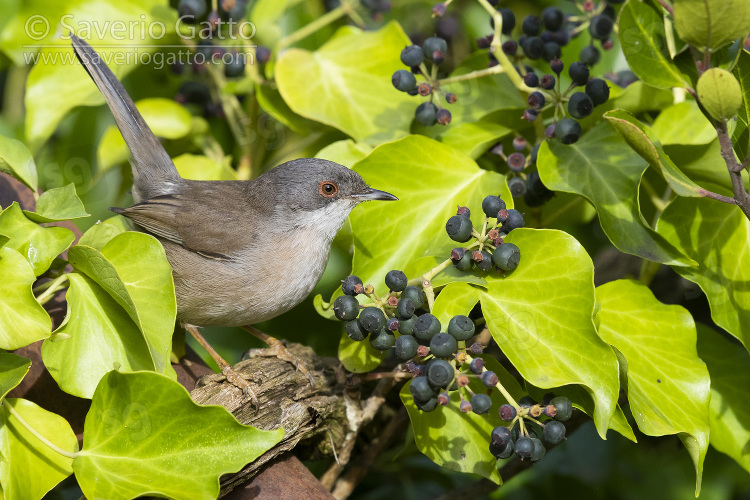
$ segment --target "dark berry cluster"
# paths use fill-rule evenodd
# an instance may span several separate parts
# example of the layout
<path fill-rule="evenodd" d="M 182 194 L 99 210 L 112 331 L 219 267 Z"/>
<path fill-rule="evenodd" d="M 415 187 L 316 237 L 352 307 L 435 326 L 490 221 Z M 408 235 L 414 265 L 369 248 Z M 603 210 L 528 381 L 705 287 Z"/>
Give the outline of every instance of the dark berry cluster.
<path fill-rule="evenodd" d="M 513 139 L 514 152 L 508 155 L 504 153 L 502 144 L 498 143 L 491 149 L 491 153 L 501 157 L 505 162 L 510 170 L 509 174 L 508 185 L 511 195 L 515 198 L 523 197 L 528 207 L 541 206 L 554 196 L 554 192 L 548 189 L 541 181 L 538 172 L 534 171 L 527 174 L 525 170 L 536 165 L 538 151 L 540 144 L 531 147 L 524 137 L 518 136 Z"/>
<path fill-rule="evenodd" d="M 565 440 L 566 428 L 562 422 L 566 421 L 571 417 L 573 409 L 570 399 L 563 397 L 555 397 L 549 393 L 541 404 L 537 404 L 528 396 L 521 399 L 518 405 L 505 404 L 499 407 L 499 416 L 503 421 L 510 422 L 508 426 L 499 426 L 494 428 L 491 434 L 490 451 L 497 458 L 506 459 L 511 457 L 514 452 L 522 460 L 528 459 L 535 462 L 543 458 L 546 453 L 545 443 L 553 446 Z"/>
<path fill-rule="evenodd" d="M 469 271 L 473 266 L 482 271 L 488 271 L 495 267 L 500 271 L 510 272 L 516 269 L 520 262 L 520 250 L 514 243 L 505 243 L 504 239 L 510 231 L 524 226 L 523 214 L 514 209 L 506 209 L 506 204 L 499 196 L 489 195 L 482 201 L 482 209 L 486 217 L 481 233 L 474 228 L 470 218 L 470 210 L 466 207 L 459 207 L 456 214 L 447 221 L 446 228 L 449 237 L 456 242 L 467 243 L 474 237 L 475 242 L 466 247 L 459 247 L 452 250 L 450 257 L 455 267 L 461 271 Z M 491 224 L 489 219 L 496 219 L 496 223 Z"/>
<path fill-rule="evenodd" d="M 457 98 L 454 93 L 447 93 L 442 90 L 436 78 L 437 68 L 444 60 L 448 49 L 446 39 L 434 36 L 426 39 L 421 46 L 417 45 L 411 45 L 404 48 L 401 53 L 401 61 L 411 69 L 397 70 L 392 76 L 392 83 L 395 88 L 412 96 L 419 95 L 425 97 L 429 96 L 429 100 L 418 105 L 415 112 L 415 119 L 424 126 L 430 126 L 435 124 L 446 125 L 451 122 L 451 113 L 440 105 L 440 94 L 448 104 L 456 103 Z M 424 61 L 431 63 L 431 70 L 429 73 Z M 422 76 L 425 80 L 418 83 L 415 76 Z"/>

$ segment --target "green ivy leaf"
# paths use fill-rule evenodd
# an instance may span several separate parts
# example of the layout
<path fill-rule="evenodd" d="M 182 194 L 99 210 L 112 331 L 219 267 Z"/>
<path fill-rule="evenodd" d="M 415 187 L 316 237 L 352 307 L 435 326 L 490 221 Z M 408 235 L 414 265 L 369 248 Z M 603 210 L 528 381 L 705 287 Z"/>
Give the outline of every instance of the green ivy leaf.
<path fill-rule="evenodd" d="M 451 248 L 459 245 L 445 235 L 445 223 L 455 212 L 457 205 L 469 206 L 475 227 L 481 228 L 484 218 L 480 202 L 489 194 L 501 195 L 511 209 L 512 200 L 503 175 L 480 169 L 471 158 L 450 147 L 425 137 L 413 135 L 400 140 L 380 146 L 353 168 L 372 186 L 390 192 L 400 198 L 398 202 L 369 203 L 355 208 L 350 217 L 354 239 L 353 273 L 367 283 L 372 283 L 379 294 L 385 289 L 383 278 L 387 272 L 425 256 L 443 256 L 448 259 Z"/>
<path fill-rule="evenodd" d="M 69 252 L 69 261 L 75 269 L 86 274 L 107 292 L 127 313 L 141 331 L 150 351 L 153 365 L 156 372 L 173 374 L 170 363 L 171 342 L 176 316 L 176 305 L 172 271 L 162 246 L 153 236 L 136 232 L 127 232 L 116 236 L 99 251 L 79 245 L 72 247 Z"/>
<path fill-rule="evenodd" d="M 391 76 L 396 70 L 404 68 L 398 57 L 404 46 L 410 44 L 409 39 L 397 23 L 393 22 L 376 31 L 365 32 L 352 28 L 344 28 L 314 53 L 294 48 L 283 52 L 278 59 L 275 70 L 276 82 L 281 95 L 292 110 L 303 116 L 335 127 L 359 141 L 376 134 L 388 134 L 399 131 L 407 133 L 413 117 L 415 104 L 411 96 L 397 90 L 391 85 Z"/>
<path fill-rule="evenodd" d="M 746 388 L 750 386 L 750 356 L 746 350 L 742 349 L 708 327 L 698 324 L 698 353 L 706 364 L 710 375 L 711 387 L 711 395 L 709 412 L 710 432 L 710 443 L 713 447 L 732 458 L 747 471 L 750 472 L 750 455 L 747 451 L 747 444 L 750 440 L 750 403 L 746 395 Z"/>
<path fill-rule="evenodd" d="M 36 300 L 32 292 L 32 284 L 36 281 L 36 277 L 31 267 L 25 258 L 14 249 L 5 246 L 0 248 L 0 309 L 0 348 L 10 350 L 25 346 L 49 336 L 52 328 L 51 320 L 45 310 Z"/>
<path fill-rule="evenodd" d="M 436 316 L 443 327 L 444 332 L 447 327 L 449 322 L 452 317 L 458 315 L 468 315 L 480 299 L 481 291 L 468 283 L 456 282 L 447 285 L 441 290 L 436 299 L 431 313 Z"/>
<path fill-rule="evenodd" d="M 384 358 L 385 352 L 374 349 L 370 344 L 369 338 L 359 342 L 352 340 L 345 332 L 340 339 L 338 350 L 338 356 L 340 361 L 348 371 L 355 373 L 365 373 L 373 370 L 378 367 Z"/>
<path fill-rule="evenodd" d="M 653 134 L 634 116 L 622 110 L 616 110 L 605 113 L 605 117 L 624 138 L 628 145 L 654 168 L 662 173 L 671 187 L 678 195 L 696 197 L 703 196 L 704 190 L 685 175 L 666 154 L 660 144 L 653 139 Z"/>
<path fill-rule="evenodd" d="M 733 42 L 736 38 L 747 37 L 749 30 L 748 23 L 750 19 L 750 4 L 744 0 L 674 0 L 674 24 L 680 38 L 703 51 L 707 50 L 711 51 Z"/>
<path fill-rule="evenodd" d="M 410 383 L 406 383 L 402 388 L 399 395 L 409 414 L 418 449 L 439 466 L 455 471 L 476 474 L 489 479 L 497 484 L 503 484 L 497 465 L 497 460 L 489 451 L 491 431 L 494 427 L 507 424 L 498 417 L 497 408 L 507 402 L 498 390 L 491 393 L 492 407 L 487 414 L 462 413 L 459 408 L 459 391 L 451 392 L 451 401 L 446 407 L 438 406 L 433 412 L 423 412 L 416 407 L 409 389 Z M 501 383 L 515 399 L 519 399 L 524 393 L 516 380 L 491 356 L 484 355 L 485 367 L 498 375 Z M 478 378 L 471 378 L 469 386 L 475 393 L 487 393 L 487 389 Z"/>
<path fill-rule="evenodd" d="M 356 143 L 350 139 L 335 141 L 319 151 L 315 157 L 324 159 L 335 162 L 350 168 L 359 161 L 363 159 L 372 151 L 372 147 L 366 144 Z"/>
<path fill-rule="evenodd" d="M 692 315 L 681 306 L 661 304 L 644 284 L 629 280 L 618 280 L 596 287 L 597 297 L 601 304 L 598 315 L 600 321 L 599 334 L 602 339 L 615 347 L 627 360 L 627 391 L 632 413 L 641 431 L 646 435 L 657 436 L 677 434 L 686 445 L 696 468 L 696 497 L 700 491 L 703 463 L 708 446 L 709 430 L 708 412 L 710 395 L 710 379 L 705 363 L 699 358 L 696 348 L 696 330 Z"/>
<path fill-rule="evenodd" d="M 54 451 L 41 442 L 24 427 L 9 411 L 6 406 L 10 406 L 20 415 L 22 419 L 43 436 L 57 446 L 72 453 L 78 451 L 78 441 L 68 422 L 62 417 L 41 408 L 34 403 L 23 399 L 6 399 L 0 407 L 0 485 L 3 498 L 7 500 L 40 500 L 56 485 L 72 473 L 72 459 L 63 456 Z"/>
<path fill-rule="evenodd" d="M 86 217 L 90 215 L 86 211 L 84 206 L 76 192 L 75 185 L 72 183 L 62 187 L 49 189 L 42 194 L 37 201 L 35 212 L 23 210 L 27 218 L 38 223 L 44 223 L 75 219 Z"/>
<path fill-rule="evenodd" d="M 31 360 L 11 353 L 4 352 L 0 352 L 0 402 L 4 399 L 7 394 L 21 382 L 28 372 L 31 366 Z"/>
<path fill-rule="evenodd" d="M 512 130 L 492 121 L 481 121 L 464 123 L 449 127 L 447 131 L 440 135 L 439 140 L 443 143 L 452 147 L 476 159 L 487 151 L 490 147 L 501 139 L 511 134 Z"/>
<path fill-rule="evenodd" d="M 0 135 L 0 172 L 10 175 L 18 180 L 34 191 L 36 191 L 38 184 L 38 179 L 35 162 L 32 155 L 26 146 L 20 141 Z"/>
<path fill-rule="evenodd" d="M 488 274 L 488 290 L 481 296 L 481 305 L 489 330 L 500 348 L 525 379 L 535 386 L 546 389 L 571 384 L 581 384 L 596 402 L 594 420 L 601 437 L 605 436 L 616 405 L 619 386 L 617 359 L 611 348 L 598 337 L 593 320 L 595 297 L 593 282 L 593 263 L 583 247 L 572 237 L 561 231 L 547 230 L 516 229 L 505 240 L 517 244 L 521 253 L 521 262 L 517 269 L 504 278 Z"/>
<path fill-rule="evenodd" d="M 680 245 L 685 253 L 699 263 L 697 267 L 675 267 L 675 271 L 685 278 L 698 284 L 708 298 L 712 318 L 717 324 L 739 339 L 746 347 L 750 349 L 750 291 L 746 285 L 750 279 L 750 269 L 742 265 L 750 256 L 750 223 L 736 206 L 720 203 L 713 200 L 678 198 L 669 204 L 657 223 L 657 231 L 675 245 Z"/>
<path fill-rule="evenodd" d="M 267 85 L 257 84 L 255 88 L 258 103 L 262 109 L 269 113 L 274 118 L 295 132 L 301 135 L 306 135 L 310 133 L 311 126 L 316 123 L 307 119 L 292 111 L 277 89 Z"/>
<path fill-rule="evenodd" d="M 204 156 L 188 154 L 184 154 L 173 159 L 173 161 L 179 173 L 183 178 L 195 180 L 237 180 L 236 171 L 231 168 L 231 157 L 225 157 L 220 161 Z"/>
<path fill-rule="evenodd" d="M 223 474 L 235 472 L 277 444 L 284 437 L 284 430 L 265 431 L 240 424 L 225 408 L 218 406 L 199 406 L 191 400 L 187 391 L 178 383 L 153 372 L 123 374 L 113 370 L 102 379 L 95 393 L 85 423 L 83 448 L 72 464 L 79 484 L 86 498 L 128 499 L 148 494 L 177 499 L 216 498 L 219 492 L 219 477 Z"/>
<path fill-rule="evenodd" d="M 743 98 L 741 107 L 738 113 L 737 124 L 733 136 L 734 149 L 739 158 L 743 159 L 747 157 L 750 150 L 750 52 L 742 49 L 737 66 L 734 68 L 733 73 L 739 82 Z"/>
<path fill-rule="evenodd" d="M 78 245 L 91 247 L 97 250 L 101 250 L 112 238 L 129 230 L 128 224 L 124 217 L 117 215 L 103 221 L 99 221 L 85 232 L 78 241 Z"/>
<path fill-rule="evenodd" d="M 70 230 L 59 227 L 43 227 L 31 221 L 25 216 L 17 202 L 13 204 L 0 213 L 0 233 L 10 238 L 4 248 L 12 248 L 22 254 L 30 262 L 36 276 L 43 274 L 50 266 L 57 255 L 65 251 L 74 240 L 75 236 Z"/>
<path fill-rule="evenodd" d="M 716 191 L 716 187 L 722 187 L 726 190 L 731 191 L 732 187 L 725 162 L 721 156 L 721 148 L 717 139 L 706 146 L 664 146 L 665 152 L 680 168 L 690 179 L 706 189 Z M 743 183 L 747 183 L 747 172 L 742 171 Z"/>
<path fill-rule="evenodd" d="M 550 189 L 575 193 L 583 196 L 596 207 L 603 230 L 613 244 L 622 251 L 658 262 L 679 266 L 692 265 L 692 261 L 684 256 L 661 236 L 650 228 L 640 211 L 638 191 L 641 177 L 648 166 L 624 141 L 614 128 L 606 123 L 601 123 L 585 134 L 577 143 L 566 146 L 557 141 L 547 141 L 540 147 L 537 164 L 542 180 Z"/>
<path fill-rule="evenodd" d="M 691 100 L 672 105 L 661 111 L 654 122 L 652 130 L 662 145 L 671 145 L 675 144 L 692 145 L 708 144 L 717 139 L 716 130 L 700 109 L 695 101 Z"/>
<path fill-rule="evenodd" d="M 684 73 L 682 68 L 677 66 L 672 59 L 669 52 L 663 16 L 657 8 L 649 2 L 632 0 L 626 3 L 621 9 L 618 23 L 619 29 L 619 37 L 623 52 L 631 69 L 641 80 L 650 85 L 661 88 L 682 87 L 691 85 L 691 76 Z"/>

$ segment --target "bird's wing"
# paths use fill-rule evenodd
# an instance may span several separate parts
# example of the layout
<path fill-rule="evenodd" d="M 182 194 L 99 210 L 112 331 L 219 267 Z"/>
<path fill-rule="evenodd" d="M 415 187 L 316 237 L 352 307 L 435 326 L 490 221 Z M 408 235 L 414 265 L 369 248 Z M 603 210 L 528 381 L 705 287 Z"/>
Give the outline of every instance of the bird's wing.
<path fill-rule="evenodd" d="M 155 197 L 134 205 L 128 208 L 120 208 L 112 207 L 109 209 L 128 218 L 148 232 L 163 239 L 182 245 L 184 245 L 178 226 L 177 217 L 180 207 L 181 201 L 179 195 L 165 195 Z"/>

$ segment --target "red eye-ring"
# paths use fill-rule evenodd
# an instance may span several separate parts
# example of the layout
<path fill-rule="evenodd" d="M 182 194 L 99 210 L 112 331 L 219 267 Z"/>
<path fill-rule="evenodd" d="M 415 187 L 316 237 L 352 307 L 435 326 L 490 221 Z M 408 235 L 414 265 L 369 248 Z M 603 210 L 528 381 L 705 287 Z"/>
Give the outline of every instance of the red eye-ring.
<path fill-rule="evenodd" d="M 319 194 L 327 198 L 331 198 L 335 196 L 338 192 L 338 186 L 335 182 L 331 181 L 321 181 L 318 185 Z"/>

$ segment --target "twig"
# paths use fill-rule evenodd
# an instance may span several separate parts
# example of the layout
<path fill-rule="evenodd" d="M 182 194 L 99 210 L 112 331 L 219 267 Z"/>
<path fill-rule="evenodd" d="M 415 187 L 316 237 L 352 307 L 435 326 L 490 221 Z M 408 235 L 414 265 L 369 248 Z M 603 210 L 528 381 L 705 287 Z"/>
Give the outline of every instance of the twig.
<path fill-rule="evenodd" d="M 750 196 L 744 187 L 741 175 L 744 166 L 738 162 L 734 154 L 732 141 L 727 130 L 726 121 L 722 121 L 716 128 L 721 150 L 721 156 L 724 158 L 732 183 L 734 195 L 734 201 L 741 209 L 747 218 L 750 220 Z"/>

